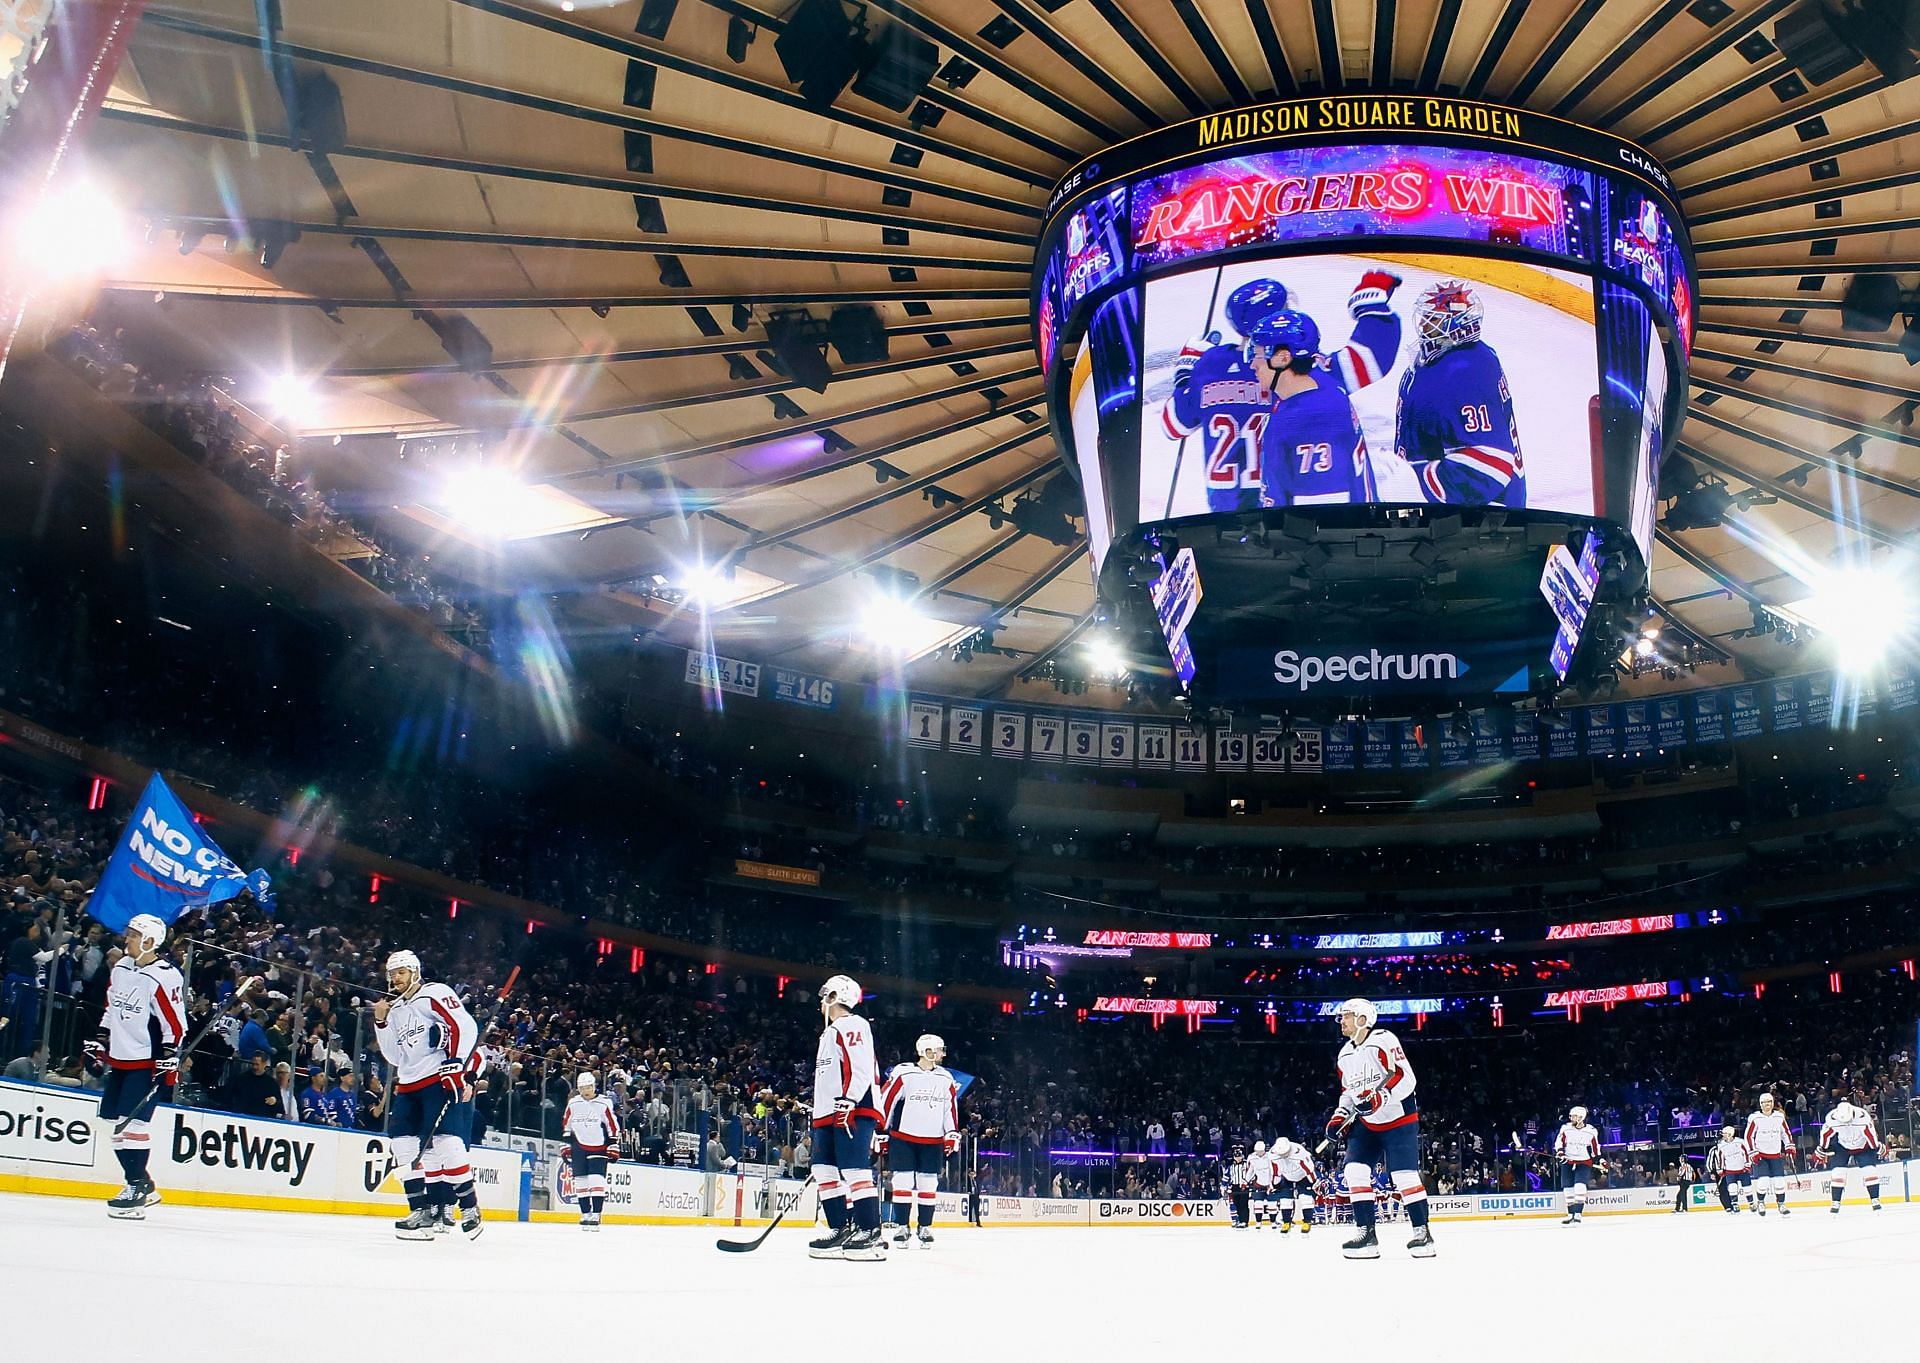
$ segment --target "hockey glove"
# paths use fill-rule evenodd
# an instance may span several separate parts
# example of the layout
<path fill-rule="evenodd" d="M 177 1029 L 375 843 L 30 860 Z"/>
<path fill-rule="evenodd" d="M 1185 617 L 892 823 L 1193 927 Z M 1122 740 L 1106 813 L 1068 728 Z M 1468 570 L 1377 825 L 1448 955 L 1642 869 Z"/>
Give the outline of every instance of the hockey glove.
<path fill-rule="evenodd" d="M 884 1156 L 888 1149 L 890 1136 L 888 1132 L 882 1131 L 875 1134 L 873 1148 L 876 1158 Z"/>
<path fill-rule="evenodd" d="M 1202 336 L 1196 337 L 1186 342 L 1175 361 L 1175 376 L 1176 382 L 1189 376 L 1200 357 L 1214 346 L 1221 343 L 1220 332 L 1212 331 Z"/>
<path fill-rule="evenodd" d="M 958 1151 L 961 1141 L 960 1133 L 956 1131 L 948 1131 L 943 1138 L 943 1144 L 944 1154 L 950 1156 Z"/>
<path fill-rule="evenodd" d="M 1814 1149 L 1809 1156 L 1810 1166 L 1815 1169 L 1825 1169 L 1829 1163 L 1829 1158 L 1826 1151 L 1819 1149 Z"/>
<path fill-rule="evenodd" d="M 611 1162 L 618 1162 L 621 1157 L 621 1151 L 618 1144 L 609 1144 L 606 1150 L 606 1158 Z"/>
<path fill-rule="evenodd" d="M 156 1082 L 169 1085 L 176 1083 L 179 1067 L 179 1058 L 176 1050 L 171 1047 L 165 1047 L 157 1058 L 154 1065 Z"/>
<path fill-rule="evenodd" d="M 100 1035 L 83 1043 L 84 1066 L 90 1074 L 99 1075 L 106 1071 L 109 1051 L 107 1035 L 104 1029 Z"/>
<path fill-rule="evenodd" d="M 465 1072 L 465 1068 L 460 1062 L 449 1062 L 439 1067 L 436 1073 L 441 1084 L 448 1094 L 448 1102 L 463 1103 L 471 1100 L 473 1096 L 473 1087 Z"/>
<path fill-rule="evenodd" d="M 1372 1115 L 1378 1112 L 1387 1100 L 1384 1090 L 1372 1089 L 1353 1095 L 1352 1103 L 1358 1114 Z"/>
<path fill-rule="evenodd" d="M 1342 1135 L 1352 1123 L 1356 1114 L 1354 1110 L 1343 1102 L 1329 1117 L 1325 1126 L 1326 1136 L 1331 1139 Z"/>
<path fill-rule="evenodd" d="M 1364 316 L 1389 312 L 1389 300 L 1402 281 L 1399 276 L 1377 269 L 1365 272 L 1347 301 L 1350 314 L 1356 321 Z"/>
<path fill-rule="evenodd" d="M 841 1129 L 850 1133 L 853 1128 L 856 1103 L 850 1098 L 843 1097 L 834 1099 L 834 1121 Z"/>

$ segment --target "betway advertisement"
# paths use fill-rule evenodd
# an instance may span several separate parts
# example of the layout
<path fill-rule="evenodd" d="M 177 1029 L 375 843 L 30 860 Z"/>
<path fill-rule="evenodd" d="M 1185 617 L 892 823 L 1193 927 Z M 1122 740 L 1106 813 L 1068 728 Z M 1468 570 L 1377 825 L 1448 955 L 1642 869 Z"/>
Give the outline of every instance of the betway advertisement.
<path fill-rule="evenodd" d="M 383 1135 L 162 1106 L 152 1122 L 150 1176 L 170 1203 L 390 1216 L 405 1206 L 393 1162 Z M 38 1192 L 106 1198 L 121 1186 L 124 1178 L 107 1140 L 112 1123 L 97 1116 L 98 1095 L 0 1080 L 0 1191 Z M 470 1152 L 479 1203 L 490 1218 L 518 1219 L 523 1209 L 527 1161 L 517 1152 L 480 1149 Z"/>

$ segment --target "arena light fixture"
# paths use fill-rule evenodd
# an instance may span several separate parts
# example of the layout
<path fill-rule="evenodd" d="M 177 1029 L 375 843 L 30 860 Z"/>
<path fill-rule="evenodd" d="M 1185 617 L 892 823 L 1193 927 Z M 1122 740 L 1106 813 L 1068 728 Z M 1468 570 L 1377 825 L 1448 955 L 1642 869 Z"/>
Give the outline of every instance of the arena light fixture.
<path fill-rule="evenodd" d="M 269 378 L 264 391 L 264 401 L 268 412 L 274 419 L 297 429 L 312 424 L 319 413 L 319 396 L 312 378 L 292 373 L 283 373 Z"/>
<path fill-rule="evenodd" d="M 12 224 L 14 255 L 42 286 L 72 284 L 102 276 L 127 259 L 134 247 L 131 221 L 107 189 L 82 172 L 61 179 L 31 204 Z"/>
<path fill-rule="evenodd" d="M 505 537 L 517 519 L 526 490 L 518 478 L 502 468 L 481 466 L 463 471 L 447 480 L 440 503 L 447 514 L 470 530 L 489 537 Z"/>
<path fill-rule="evenodd" d="M 875 647 L 888 651 L 908 651 L 923 632 L 924 620 L 914 598 L 897 592 L 881 590 L 869 597 L 862 609 L 859 624 L 860 631 Z"/>
<path fill-rule="evenodd" d="M 1813 582 L 1810 596 L 1787 604 L 1781 610 L 1822 634 L 1833 651 L 1835 664 L 1841 671 L 1856 674 L 1869 671 L 1892 652 L 1910 647 L 1920 621 L 1920 608 L 1900 566 L 1883 564 L 1879 567 L 1851 566 L 1823 573 Z"/>
<path fill-rule="evenodd" d="M 1124 677 L 1130 670 L 1128 659 L 1115 641 L 1109 638 L 1099 637 L 1088 642 L 1084 650 L 1085 659 L 1095 676 L 1110 679 Z"/>

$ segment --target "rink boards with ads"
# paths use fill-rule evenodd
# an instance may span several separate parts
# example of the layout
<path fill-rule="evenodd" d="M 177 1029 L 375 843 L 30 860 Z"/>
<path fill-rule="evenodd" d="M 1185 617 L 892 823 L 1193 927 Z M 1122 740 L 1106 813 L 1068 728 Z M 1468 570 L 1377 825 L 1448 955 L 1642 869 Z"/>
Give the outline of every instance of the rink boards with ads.
<path fill-rule="evenodd" d="M 391 1216 L 405 1204 L 384 1137 L 379 1134 L 162 1106 L 151 1124 L 149 1173 L 166 1204 Z M 125 1179 L 109 1143 L 111 1121 L 98 1116 L 98 1094 L 0 1080 L 0 1191 L 106 1199 L 119 1190 Z M 474 1148 L 470 1161 L 483 1216 L 498 1220 L 524 1220 L 530 1195 L 531 1160 L 513 1152 Z"/>

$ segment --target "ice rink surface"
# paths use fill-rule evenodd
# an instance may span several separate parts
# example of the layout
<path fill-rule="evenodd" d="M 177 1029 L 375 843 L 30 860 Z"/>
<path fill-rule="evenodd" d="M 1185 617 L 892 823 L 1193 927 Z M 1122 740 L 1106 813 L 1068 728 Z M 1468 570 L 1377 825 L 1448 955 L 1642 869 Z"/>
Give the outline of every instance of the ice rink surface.
<path fill-rule="evenodd" d="M 1575 1229 L 1544 1220 L 1438 1225 L 1438 1258 L 1408 1259 L 1404 1225 L 1390 1226 L 1379 1262 L 1344 1262 L 1338 1250 L 1344 1229 L 1324 1226 L 1310 1237 L 1211 1227 L 941 1229 L 934 1249 L 894 1251 L 890 1263 L 814 1262 L 805 1256 L 806 1233 L 781 1229 L 755 1254 L 719 1254 L 713 1241 L 753 1231 L 624 1226 L 587 1235 L 574 1225 L 491 1223 L 479 1241 L 397 1242 L 381 1219 L 160 1206 L 144 1222 L 112 1223 L 97 1202 L 0 1194 L 0 1293 L 6 1359 L 292 1363 L 369 1356 L 460 1359 L 765 1357 L 773 1349 L 797 1358 L 888 1357 L 927 1363 L 1000 1360 L 1231 1359 L 1258 1353 L 1482 1362 L 1559 1354 L 1603 1357 L 1620 1345 L 1647 1359 L 1820 1357 L 1872 1342 L 1877 1318 L 1898 1336 L 1920 1260 L 1920 1205 L 1797 1211 L 1787 1220 L 1717 1212 L 1598 1217 Z"/>

